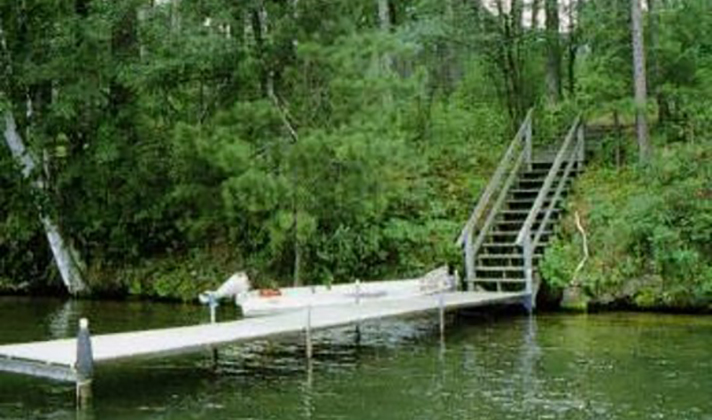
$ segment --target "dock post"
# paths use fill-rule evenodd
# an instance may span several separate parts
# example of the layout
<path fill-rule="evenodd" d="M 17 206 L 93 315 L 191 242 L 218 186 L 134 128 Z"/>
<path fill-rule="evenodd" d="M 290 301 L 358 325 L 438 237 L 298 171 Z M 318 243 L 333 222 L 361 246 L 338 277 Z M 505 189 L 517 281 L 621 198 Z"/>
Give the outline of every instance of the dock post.
<path fill-rule="evenodd" d="M 214 346 L 210 348 L 211 352 L 211 366 L 213 370 L 217 370 L 218 369 L 219 361 L 219 353 L 218 348 Z"/>
<path fill-rule="evenodd" d="M 218 304 L 217 299 L 214 293 L 210 292 L 208 298 L 208 302 L 210 313 L 210 320 L 211 324 L 217 323 L 216 318 L 216 311 Z"/>
<path fill-rule="evenodd" d="M 356 305 L 360 305 L 360 281 L 358 278 L 355 283 L 355 291 Z"/>
<path fill-rule="evenodd" d="M 306 348 L 306 356 L 310 364 L 313 355 L 312 334 L 312 309 L 313 301 L 315 293 L 315 289 L 312 285 L 311 290 L 311 295 L 309 303 L 307 307 L 306 320 L 305 332 Z"/>
<path fill-rule="evenodd" d="M 358 278 L 355 283 L 355 302 L 357 307 L 360 306 L 361 301 L 360 292 L 360 281 Z M 356 340 L 357 345 L 360 345 L 361 337 L 361 331 L 360 312 L 359 316 L 356 322 L 355 328 Z"/>
<path fill-rule="evenodd" d="M 79 329 L 77 337 L 77 348 L 76 359 L 74 367 L 76 376 L 76 397 L 77 407 L 81 409 L 91 406 L 92 392 L 92 385 L 94 366 L 93 355 L 89 327 L 89 322 L 87 318 L 81 318 L 79 322 Z"/>
<path fill-rule="evenodd" d="M 445 334 L 445 314 L 444 295 L 441 287 L 438 298 L 439 314 L 439 327 L 441 339 L 443 339 Z"/>
<path fill-rule="evenodd" d="M 534 283 L 533 274 L 534 276 L 533 263 L 533 257 L 534 251 L 530 236 L 528 234 L 525 238 L 523 245 L 524 268 L 525 278 L 525 291 L 526 295 L 524 298 L 524 306 L 528 313 L 532 314 L 535 304 Z"/>
<path fill-rule="evenodd" d="M 311 320 L 312 304 L 310 303 L 307 308 L 306 325 L 305 329 L 306 349 L 306 356 L 309 362 L 311 361 L 313 353 L 312 343 L 311 330 Z"/>

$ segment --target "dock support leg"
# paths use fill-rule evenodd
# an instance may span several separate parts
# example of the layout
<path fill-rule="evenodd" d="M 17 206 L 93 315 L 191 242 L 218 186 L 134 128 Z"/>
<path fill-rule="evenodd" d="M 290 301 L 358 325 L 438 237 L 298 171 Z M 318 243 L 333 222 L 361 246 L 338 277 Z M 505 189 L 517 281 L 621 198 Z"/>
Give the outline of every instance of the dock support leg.
<path fill-rule="evenodd" d="M 306 325 L 305 329 L 306 351 L 306 357 L 310 363 L 313 355 L 311 324 L 311 316 L 312 308 L 311 303 L 307 308 Z"/>
<path fill-rule="evenodd" d="M 217 301 L 217 298 L 214 293 L 210 293 L 208 299 L 209 297 L 209 302 L 208 302 L 210 313 L 210 320 L 211 324 L 213 324 L 217 322 L 217 313 L 216 315 L 217 308 L 219 304 Z"/>
<path fill-rule="evenodd" d="M 79 320 L 79 330 L 77 338 L 77 349 L 75 365 L 76 379 L 76 400 L 78 408 L 83 409 L 90 407 L 92 398 L 92 386 L 94 366 L 93 355 L 89 327 L 89 322 L 85 317 Z"/>
<path fill-rule="evenodd" d="M 361 344 L 361 335 L 362 337 L 360 323 L 357 323 L 355 327 L 355 344 L 358 348 Z"/>
<path fill-rule="evenodd" d="M 355 324 L 355 333 L 356 345 L 360 347 L 361 339 L 361 327 L 360 312 L 359 317 Z M 355 303 L 358 309 L 361 303 L 360 294 L 360 281 L 358 278 L 355 283 Z"/>
<path fill-rule="evenodd" d="M 442 288 L 439 293 L 438 299 L 439 313 L 439 328 L 441 339 L 444 339 L 445 333 L 445 313 L 444 296 Z"/>
<path fill-rule="evenodd" d="M 219 352 L 217 347 L 211 347 L 211 358 L 212 368 L 213 370 L 217 370 L 219 362 Z"/>

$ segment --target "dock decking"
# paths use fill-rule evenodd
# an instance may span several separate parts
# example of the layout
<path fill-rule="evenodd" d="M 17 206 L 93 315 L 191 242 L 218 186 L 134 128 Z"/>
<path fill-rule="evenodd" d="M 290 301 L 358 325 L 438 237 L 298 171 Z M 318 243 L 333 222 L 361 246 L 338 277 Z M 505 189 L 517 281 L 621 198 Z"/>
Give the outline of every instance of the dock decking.
<path fill-rule="evenodd" d="M 235 321 L 162 329 L 99 335 L 91 336 L 93 363 L 99 365 L 115 361 L 164 356 L 199 351 L 227 344 L 299 333 L 305 331 L 308 317 L 310 320 L 310 330 L 316 330 L 337 327 L 375 319 L 401 316 L 439 310 L 441 299 L 443 310 L 449 310 L 519 302 L 525 297 L 525 293 L 461 292 L 451 292 L 438 295 L 421 296 L 408 299 L 324 307 L 312 307 L 309 316 L 306 310 L 265 317 L 243 319 Z M 0 350 L 0 371 L 10 372 L 66 381 L 77 381 L 78 377 L 74 367 L 77 356 L 77 338 L 41 342 L 1 345 Z"/>

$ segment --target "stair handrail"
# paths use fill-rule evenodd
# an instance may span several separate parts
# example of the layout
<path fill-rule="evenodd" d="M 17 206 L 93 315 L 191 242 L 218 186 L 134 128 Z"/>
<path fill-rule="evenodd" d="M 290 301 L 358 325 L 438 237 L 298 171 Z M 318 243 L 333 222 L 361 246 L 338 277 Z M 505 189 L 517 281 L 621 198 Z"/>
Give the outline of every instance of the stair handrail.
<path fill-rule="evenodd" d="M 559 199 L 560 199 L 567 182 L 570 178 L 574 164 L 578 162 L 583 162 L 585 150 L 585 144 L 583 126 L 581 123 L 577 130 L 577 140 L 568 160 L 564 172 L 559 180 L 558 184 L 538 228 L 533 238 L 532 243 L 533 248 L 536 249 L 547 224 Z"/>
<path fill-rule="evenodd" d="M 533 271 L 533 255 L 559 198 L 570 176 L 571 171 L 575 162 L 583 162 L 585 151 L 585 139 L 583 128 L 582 116 L 578 114 L 559 150 L 531 209 L 517 237 L 515 244 L 523 249 L 524 270 L 526 283 L 526 292 L 529 296 L 529 309 L 533 309 L 535 298 Z M 555 191 L 537 230 L 533 239 L 532 236 L 532 228 L 553 186 L 565 158 L 569 158 L 563 174 L 556 185 Z M 569 150 L 574 137 L 578 137 L 573 149 Z"/>
<path fill-rule="evenodd" d="M 526 219 L 519 232 L 515 243 L 521 247 L 524 243 L 525 237 L 531 234 L 532 227 L 536 221 L 536 217 L 538 216 L 560 170 L 562 164 L 573 139 L 580 127 L 582 119 L 580 114 L 575 120 L 568 132 L 564 141 L 558 152 L 533 205 L 528 214 Z"/>
<path fill-rule="evenodd" d="M 467 222 L 457 240 L 457 245 L 464 248 L 465 254 L 466 278 L 468 282 L 468 287 L 472 288 L 472 281 L 474 277 L 474 263 L 475 257 L 484 239 L 485 235 L 497 212 L 502 205 L 518 171 L 524 161 L 529 165 L 531 164 L 532 146 L 532 121 L 533 109 L 530 109 L 500 162 L 493 176 L 490 180 L 485 190 L 480 197 Z M 473 245 L 473 231 L 484 215 L 488 207 L 487 217 L 475 243 Z M 518 146 L 523 146 L 512 167 L 502 189 L 502 180 L 508 167 L 512 161 Z M 494 204 L 490 206 L 493 196 L 499 188 L 500 192 Z"/>
<path fill-rule="evenodd" d="M 521 144 L 522 136 L 526 136 L 525 141 L 529 143 L 526 147 L 530 149 L 531 141 L 531 124 L 533 109 L 529 109 L 525 119 L 510 144 L 507 150 L 501 159 L 495 172 L 483 193 L 482 193 L 467 222 L 461 231 L 456 242 L 461 248 L 464 244 L 469 232 L 475 227 L 477 221 L 481 218 L 482 214 L 499 184 L 508 163 L 511 159 L 513 153 L 517 146 Z"/>

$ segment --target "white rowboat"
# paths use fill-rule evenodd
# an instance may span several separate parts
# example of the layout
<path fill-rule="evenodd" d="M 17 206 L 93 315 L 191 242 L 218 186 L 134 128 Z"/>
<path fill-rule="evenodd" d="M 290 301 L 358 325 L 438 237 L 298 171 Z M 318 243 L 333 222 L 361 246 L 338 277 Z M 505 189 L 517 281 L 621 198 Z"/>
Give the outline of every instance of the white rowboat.
<path fill-rule="evenodd" d="M 266 293 L 265 291 L 255 290 L 236 296 L 236 304 L 241 306 L 243 313 L 246 317 L 271 315 L 304 309 L 310 306 L 329 306 L 355 304 L 362 302 L 367 302 L 404 299 L 447 291 L 454 289 L 456 282 L 454 277 L 448 274 L 447 267 L 441 267 L 417 279 L 367 282 L 359 282 L 329 286 L 314 286 L 283 288 Z"/>

